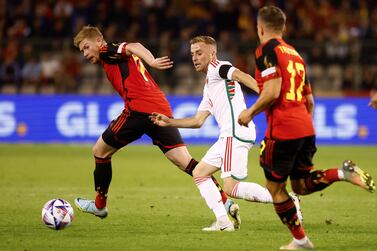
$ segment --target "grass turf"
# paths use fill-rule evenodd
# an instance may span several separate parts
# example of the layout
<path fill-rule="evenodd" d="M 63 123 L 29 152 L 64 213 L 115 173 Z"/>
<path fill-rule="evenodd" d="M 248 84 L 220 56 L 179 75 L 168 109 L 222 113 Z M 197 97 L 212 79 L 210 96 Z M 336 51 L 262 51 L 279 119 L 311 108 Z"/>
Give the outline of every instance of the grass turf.
<path fill-rule="evenodd" d="M 47 200 L 57 197 L 64 198 L 72 204 L 75 197 L 79 196 L 92 198 L 94 194 L 93 178 L 92 174 L 94 161 L 91 156 L 91 148 L 87 146 L 37 145 L 0 145 L 0 192 L 0 250 L 120 250 L 246 250 L 278 250 L 279 246 L 290 241 L 290 234 L 274 213 L 272 205 L 252 203 L 237 200 L 241 207 L 242 225 L 241 229 L 233 233 L 203 233 L 199 229 L 212 223 L 214 218 L 189 176 L 181 172 L 165 159 L 158 149 L 152 146 L 128 146 L 113 157 L 113 178 L 108 201 L 109 215 L 105 220 L 82 213 L 75 209 L 75 219 L 70 227 L 62 231 L 50 230 L 41 223 L 41 208 Z M 301 198 L 304 215 L 304 225 L 308 234 L 318 250 L 377 250 L 377 196 L 346 183 L 338 183 L 323 191 Z M 377 178 L 377 147 L 327 147 L 321 146 L 315 158 L 316 168 L 330 168 L 339 165 L 343 159 L 348 158 L 355 160 L 359 166 L 370 172 L 373 177 Z M 263 172 L 258 166 L 258 149 L 252 149 L 249 158 L 249 180 L 264 184 Z M 206 152 L 207 146 L 189 146 L 190 153 L 198 159 Z"/>

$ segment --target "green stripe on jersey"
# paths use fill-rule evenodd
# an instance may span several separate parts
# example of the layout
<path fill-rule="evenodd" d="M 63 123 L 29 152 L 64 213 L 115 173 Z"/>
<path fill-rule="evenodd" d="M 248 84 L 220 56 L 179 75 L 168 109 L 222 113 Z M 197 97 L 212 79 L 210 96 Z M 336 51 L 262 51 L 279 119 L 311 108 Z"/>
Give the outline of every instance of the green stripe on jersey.
<path fill-rule="evenodd" d="M 230 107 L 232 119 L 232 136 L 238 140 L 242 142 L 248 143 L 255 144 L 255 141 L 253 140 L 249 140 L 243 139 L 239 137 L 235 134 L 235 121 L 233 107 L 231 100 L 232 100 L 235 94 L 235 83 L 234 81 L 224 80 L 227 94 L 227 96 Z"/>

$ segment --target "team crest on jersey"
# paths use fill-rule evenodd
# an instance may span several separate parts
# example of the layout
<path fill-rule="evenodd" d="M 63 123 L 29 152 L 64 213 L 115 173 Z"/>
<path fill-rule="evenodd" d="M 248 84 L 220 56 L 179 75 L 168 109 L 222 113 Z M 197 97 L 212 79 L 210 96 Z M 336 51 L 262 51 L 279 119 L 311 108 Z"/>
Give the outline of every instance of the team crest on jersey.
<path fill-rule="evenodd" d="M 229 99 L 232 100 L 235 94 L 235 82 L 233 81 L 226 81 L 226 87 Z"/>
<path fill-rule="evenodd" d="M 266 57 L 265 55 L 264 60 L 263 62 L 267 69 L 268 68 L 269 68 L 273 66 L 271 62 L 269 62 L 267 55 Z"/>

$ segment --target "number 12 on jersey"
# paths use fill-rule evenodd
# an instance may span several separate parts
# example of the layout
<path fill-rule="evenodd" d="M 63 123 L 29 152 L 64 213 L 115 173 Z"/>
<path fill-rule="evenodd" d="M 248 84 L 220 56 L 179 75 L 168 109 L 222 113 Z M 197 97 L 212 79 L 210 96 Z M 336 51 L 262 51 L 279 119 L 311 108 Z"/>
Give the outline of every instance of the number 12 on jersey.
<path fill-rule="evenodd" d="M 301 101 L 302 99 L 302 93 L 305 82 L 305 68 L 303 64 L 298 62 L 294 62 L 291 60 L 289 60 L 289 63 L 287 67 L 287 70 L 290 75 L 290 88 L 288 93 L 286 93 L 286 99 L 292 101 Z M 301 80 L 299 85 L 296 90 L 296 75 L 298 75 L 299 76 Z"/>

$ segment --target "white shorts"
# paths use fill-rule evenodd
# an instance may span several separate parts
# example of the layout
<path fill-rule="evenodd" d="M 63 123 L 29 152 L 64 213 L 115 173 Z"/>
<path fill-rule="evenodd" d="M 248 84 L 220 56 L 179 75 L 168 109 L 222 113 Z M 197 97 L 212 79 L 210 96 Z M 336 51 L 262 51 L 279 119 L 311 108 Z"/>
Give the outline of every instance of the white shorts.
<path fill-rule="evenodd" d="M 210 148 L 202 159 L 206 163 L 216 167 L 221 168 L 221 178 L 232 177 L 237 180 L 242 180 L 247 178 L 248 172 L 248 153 L 253 144 L 249 143 L 242 142 L 232 137 L 222 137 Z"/>

